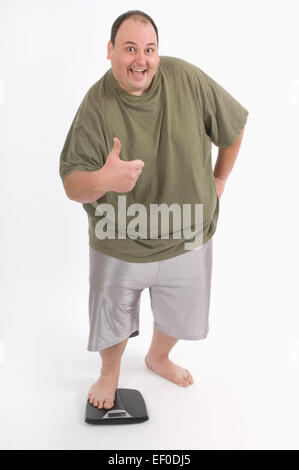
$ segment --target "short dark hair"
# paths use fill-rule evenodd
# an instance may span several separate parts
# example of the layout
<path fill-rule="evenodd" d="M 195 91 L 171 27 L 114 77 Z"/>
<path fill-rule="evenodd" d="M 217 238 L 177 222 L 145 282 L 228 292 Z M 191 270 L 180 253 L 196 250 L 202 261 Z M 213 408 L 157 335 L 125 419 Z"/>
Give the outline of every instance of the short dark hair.
<path fill-rule="evenodd" d="M 111 34 L 110 39 L 114 48 L 115 43 L 115 40 L 117 32 L 122 23 L 127 19 L 131 17 L 144 23 L 150 22 L 153 26 L 155 30 L 157 37 L 157 48 L 158 46 L 159 41 L 158 34 L 158 30 L 156 25 L 151 17 L 145 13 L 139 10 L 130 10 L 125 13 L 119 16 L 114 22 L 111 29 Z"/>

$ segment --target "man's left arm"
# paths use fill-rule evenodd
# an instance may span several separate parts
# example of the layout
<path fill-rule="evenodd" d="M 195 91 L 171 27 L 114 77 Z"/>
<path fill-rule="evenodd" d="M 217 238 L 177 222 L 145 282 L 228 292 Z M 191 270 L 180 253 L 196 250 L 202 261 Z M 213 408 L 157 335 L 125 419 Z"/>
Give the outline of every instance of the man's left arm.
<path fill-rule="evenodd" d="M 219 200 L 224 190 L 226 182 L 232 170 L 236 160 L 239 151 L 245 128 L 244 127 L 233 144 L 228 147 L 223 148 L 219 148 L 218 153 L 217 159 L 213 171 L 217 195 Z"/>

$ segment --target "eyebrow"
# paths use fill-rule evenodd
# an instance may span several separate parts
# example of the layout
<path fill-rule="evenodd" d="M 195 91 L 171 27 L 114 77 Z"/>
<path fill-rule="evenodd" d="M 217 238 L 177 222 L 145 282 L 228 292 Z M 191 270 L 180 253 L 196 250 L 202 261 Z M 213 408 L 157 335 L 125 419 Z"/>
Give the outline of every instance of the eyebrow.
<path fill-rule="evenodd" d="M 132 41 L 125 41 L 127 42 L 123 43 L 123 45 L 130 44 L 136 45 L 138 44 Z M 156 44 L 152 42 L 150 43 L 148 43 L 147 46 L 153 45 L 156 46 Z"/>

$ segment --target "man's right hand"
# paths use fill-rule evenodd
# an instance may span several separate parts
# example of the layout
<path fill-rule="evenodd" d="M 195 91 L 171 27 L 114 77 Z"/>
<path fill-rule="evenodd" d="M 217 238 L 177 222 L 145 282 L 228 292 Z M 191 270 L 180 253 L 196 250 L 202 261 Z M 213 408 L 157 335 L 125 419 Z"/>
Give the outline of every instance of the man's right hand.
<path fill-rule="evenodd" d="M 120 193 L 131 191 L 134 187 L 145 163 L 141 160 L 125 161 L 121 160 L 119 156 L 121 149 L 121 143 L 118 138 L 114 137 L 114 145 L 106 160 L 106 161 L 102 169 L 103 178 L 102 179 L 103 186 L 102 188 L 104 192 L 113 191 Z"/>

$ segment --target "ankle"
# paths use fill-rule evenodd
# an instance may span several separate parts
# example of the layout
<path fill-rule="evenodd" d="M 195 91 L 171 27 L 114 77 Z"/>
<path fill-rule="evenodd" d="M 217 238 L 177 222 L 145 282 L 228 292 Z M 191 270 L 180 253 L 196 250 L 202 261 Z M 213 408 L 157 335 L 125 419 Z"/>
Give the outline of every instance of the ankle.
<path fill-rule="evenodd" d="M 110 377 L 118 377 L 120 373 L 120 367 L 114 366 L 102 366 L 101 369 L 101 376 Z"/>
<path fill-rule="evenodd" d="M 164 360 L 168 360 L 169 358 L 167 353 L 158 353 L 155 351 L 153 351 L 149 350 L 146 356 L 146 358 L 150 360 L 159 361 L 159 362 Z"/>

